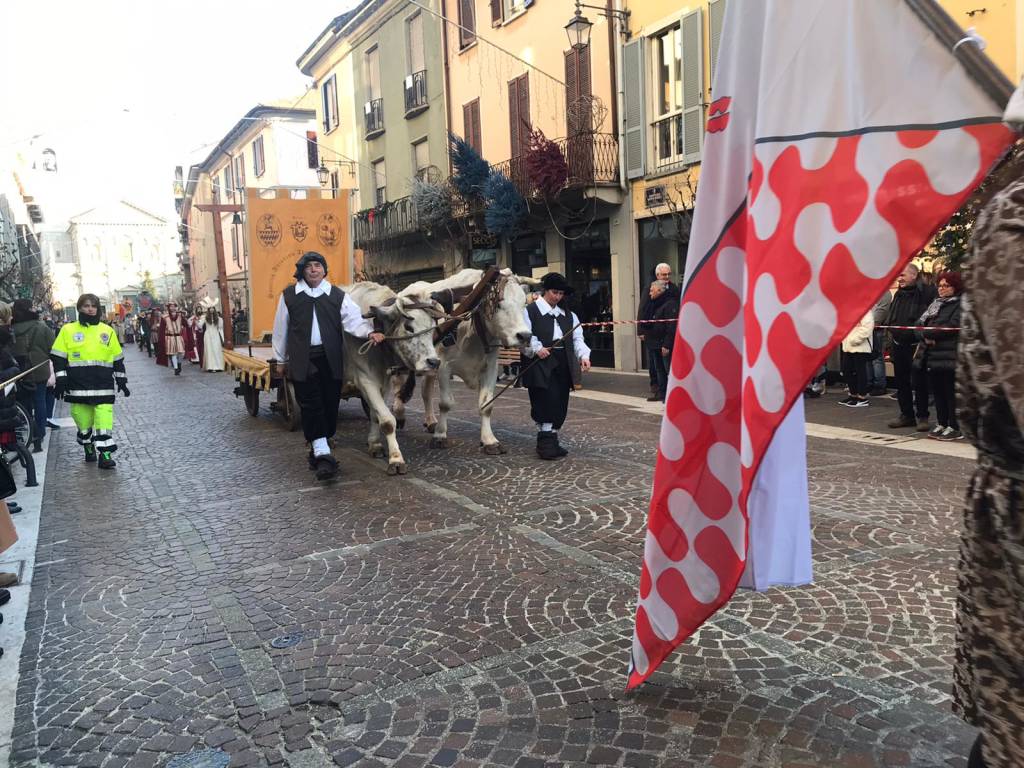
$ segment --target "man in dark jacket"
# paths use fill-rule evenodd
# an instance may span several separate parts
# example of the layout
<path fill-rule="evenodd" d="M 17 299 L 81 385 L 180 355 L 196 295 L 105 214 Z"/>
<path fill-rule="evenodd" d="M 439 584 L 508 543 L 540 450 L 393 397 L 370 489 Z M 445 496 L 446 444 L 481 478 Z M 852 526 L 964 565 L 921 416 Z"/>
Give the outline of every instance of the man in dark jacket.
<path fill-rule="evenodd" d="M 659 396 L 659 385 L 657 375 L 657 362 L 656 357 L 660 359 L 661 349 L 647 337 L 647 333 L 655 324 L 649 325 L 639 324 L 638 329 L 638 339 L 646 345 L 648 369 L 650 384 L 650 394 L 646 400 L 651 401 L 664 400 L 663 395 Z M 655 267 L 655 279 L 665 284 L 666 288 L 665 293 L 673 299 L 679 305 L 679 289 L 672 281 L 672 268 L 669 264 L 662 262 Z M 645 291 L 638 310 L 637 321 L 652 320 L 650 305 L 652 301 L 649 294 Z"/>
<path fill-rule="evenodd" d="M 24 372 L 31 370 L 18 385 L 18 396 L 34 419 L 35 425 L 32 442 L 34 452 L 41 452 L 47 424 L 47 383 L 50 373 L 48 362 L 51 348 L 55 339 L 55 334 L 39 317 L 39 313 L 33 310 L 30 299 L 18 299 L 13 302 L 12 313 L 14 340 L 14 354 Z"/>
<path fill-rule="evenodd" d="M 671 360 L 671 353 L 675 335 L 675 326 L 670 321 L 678 317 L 678 296 L 674 293 L 670 293 L 665 283 L 661 281 L 654 281 L 649 288 L 648 319 L 655 321 L 646 326 L 645 339 L 649 353 L 649 364 L 657 376 L 657 393 L 659 401 L 664 402 L 667 390 L 668 370 Z"/>
<path fill-rule="evenodd" d="M 927 432 L 929 428 L 928 393 L 927 379 L 923 370 L 914 366 L 914 354 L 919 339 L 913 330 L 892 330 L 891 335 L 891 356 L 901 416 L 888 424 L 889 428 L 902 428 L 916 426 L 917 431 Z M 919 270 L 913 263 L 908 263 L 897 279 L 898 288 L 894 295 L 886 320 L 886 325 L 913 326 L 936 297 L 935 289 L 924 284 L 919 275 Z"/>

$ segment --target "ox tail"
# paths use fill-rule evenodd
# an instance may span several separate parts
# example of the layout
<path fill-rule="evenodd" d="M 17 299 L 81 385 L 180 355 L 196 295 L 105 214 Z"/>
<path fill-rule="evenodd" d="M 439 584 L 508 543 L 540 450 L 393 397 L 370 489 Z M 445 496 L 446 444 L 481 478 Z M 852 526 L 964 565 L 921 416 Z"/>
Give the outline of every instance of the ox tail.
<path fill-rule="evenodd" d="M 404 404 L 409 402 L 413 395 L 416 384 L 416 376 L 414 372 L 410 372 L 407 377 L 406 381 L 402 385 L 397 394 L 397 398 Z"/>

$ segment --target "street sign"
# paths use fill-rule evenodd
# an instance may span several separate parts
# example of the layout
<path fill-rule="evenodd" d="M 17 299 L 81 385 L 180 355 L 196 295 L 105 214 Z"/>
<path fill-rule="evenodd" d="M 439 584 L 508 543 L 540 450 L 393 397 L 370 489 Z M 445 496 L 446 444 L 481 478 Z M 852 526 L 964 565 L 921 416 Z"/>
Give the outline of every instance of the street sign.
<path fill-rule="evenodd" d="M 645 193 L 645 207 L 649 209 L 664 206 L 666 203 L 666 189 L 664 185 L 646 186 Z"/>

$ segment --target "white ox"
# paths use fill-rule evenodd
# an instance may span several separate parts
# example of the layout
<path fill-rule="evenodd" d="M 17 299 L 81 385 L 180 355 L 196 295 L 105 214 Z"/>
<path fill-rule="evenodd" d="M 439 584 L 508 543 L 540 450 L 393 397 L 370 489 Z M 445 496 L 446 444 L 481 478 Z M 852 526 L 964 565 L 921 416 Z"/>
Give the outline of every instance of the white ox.
<path fill-rule="evenodd" d="M 361 355 L 364 340 L 344 334 L 345 384 L 358 388 L 369 410 L 370 424 L 367 447 L 372 457 L 383 457 L 385 453 L 382 436 L 387 443 L 388 475 L 405 474 L 406 466 L 395 435 L 395 419 L 385 402 L 385 392 L 389 389 L 391 376 L 398 370 L 406 370 L 414 374 L 423 374 L 437 369 L 440 363 L 433 344 L 433 332 L 438 318 L 443 312 L 440 306 L 430 298 L 429 293 L 409 292 L 400 297 L 388 287 L 372 282 L 359 282 L 343 288 L 360 308 L 364 316 L 375 315 L 380 321 L 380 327 L 390 339 L 380 346 L 371 346 Z"/>
<path fill-rule="evenodd" d="M 463 321 L 456 330 L 456 341 L 452 346 L 436 345 L 441 364 L 436 373 L 428 373 L 423 383 L 422 391 L 427 429 L 433 432 L 431 447 L 450 448 L 447 432 L 447 416 L 453 405 L 452 377 L 457 374 L 478 396 L 478 407 L 481 419 L 480 439 L 483 452 L 492 456 L 507 452 L 493 434 L 491 423 L 493 404 L 489 403 L 495 392 L 498 372 L 498 347 L 524 347 L 532 336 L 524 318 L 527 291 L 536 281 L 518 276 L 505 268 L 483 296 L 478 307 L 479 327 L 470 319 Z M 451 277 L 432 283 L 418 282 L 411 285 L 399 294 L 427 295 L 437 297 L 450 290 L 457 294 L 464 294 L 482 278 L 484 271 L 477 269 L 464 269 Z M 404 398 L 411 396 L 411 390 L 406 388 L 394 401 L 395 415 L 404 426 Z M 433 425 L 433 381 L 436 376 L 440 396 L 438 421 Z"/>

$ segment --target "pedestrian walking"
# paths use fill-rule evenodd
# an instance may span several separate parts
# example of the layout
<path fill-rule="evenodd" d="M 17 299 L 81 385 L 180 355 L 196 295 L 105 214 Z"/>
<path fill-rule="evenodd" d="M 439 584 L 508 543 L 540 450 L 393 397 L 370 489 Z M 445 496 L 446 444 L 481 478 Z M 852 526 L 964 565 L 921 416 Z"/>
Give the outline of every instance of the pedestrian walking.
<path fill-rule="evenodd" d="M 368 338 L 376 345 L 386 340 L 362 314 L 358 305 L 341 289 L 330 284 L 326 279 L 328 268 L 325 258 L 317 252 L 309 251 L 296 262 L 295 285 L 285 289 L 279 299 L 273 330 L 273 349 L 276 362 L 287 362 L 287 376 L 293 385 L 300 410 L 304 437 L 310 445 L 309 464 L 319 480 L 328 480 L 336 476 L 339 465 L 332 455 L 328 440 L 335 435 L 343 378 L 343 331 L 359 338 Z"/>
<path fill-rule="evenodd" d="M 648 337 L 648 332 L 654 326 L 638 323 L 638 339 L 643 342 L 646 348 L 648 369 L 650 385 L 650 393 L 646 400 L 651 401 L 664 401 L 664 396 L 659 394 L 658 366 L 662 357 L 660 347 L 656 347 Z M 662 262 L 655 267 L 655 279 L 664 284 L 666 293 L 673 297 L 676 304 L 679 304 L 679 290 L 672 282 L 672 268 L 669 264 Z M 641 301 L 637 316 L 637 321 L 643 321 L 651 319 L 651 313 L 650 306 L 651 300 L 649 292 Z"/>
<path fill-rule="evenodd" d="M 666 397 L 669 367 L 671 363 L 671 353 L 675 335 L 675 327 L 670 321 L 678 316 L 678 296 L 668 291 L 668 284 L 657 279 L 649 286 L 649 300 L 647 304 L 647 320 L 652 321 L 645 326 L 645 337 L 648 349 L 649 366 L 656 372 L 656 392 L 658 401 L 664 402 Z"/>
<path fill-rule="evenodd" d="M 942 440 L 954 440 L 962 438 L 957 419 L 955 401 L 955 373 L 959 332 L 925 330 L 917 333 L 924 351 L 920 357 L 921 365 L 926 372 L 936 411 L 936 426 L 927 434 L 931 438 Z M 964 290 L 960 273 L 946 271 L 937 277 L 938 296 L 918 320 L 919 325 L 940 328 L 959 328 L 961 320 L 961 295 Z"/>
<path fill-rule="evenodd" d="M 527 324 L 533 333 L 523 361 L 522 385 L 527 387 L 531 406 L 531 417 L 538 429 L 536 450 L 540 459 L 551 460 L 565 456 L 569 452 L 558 442 L 558 431 L 566 420 L 570 391 L 580 381 L 582 372 L 590 371 L 590 349 L 586 344 L 576 314 L 563 309 L 560 304 L 573 290 L 563 275 L 553 272 L 545 275 L 541 281 L 541 297 L 529 305 L 524 311 Z M 537 358 L 537 361 L 528 363 L 526 358 Z"/>
<path fill-rule="evenodd" d="M 180 376 L 182 363 L 189 345 L 191 336 L 186 317 L 178 310 L 178 304 L 174 301 L 169 301 L 167 305 L 167 313 L 163 318 L 159 327 L 159 339 L 163 354 L 166 358 L 164 365 L 170 366 L 174 371 L 174 376 Z"/>
<path fill-rule="evenodd" d="M 224 371 L 223 340 L 223 321 L 216 309 L 210 307 L 199 321 L 197 329 L 202 336 L 203 342 L 202 351 L 203 369 L 207 371 Z"/>
<path fill-rule="evenodd" d="M 887 394 L 887 381 L 884 354 L 886 331 L 878 327 L 885 324 L 888 313 L 892 303 L 892 291 L 887 288 L 880 296 L 873 309 L 874 330 L 872 336 L 872 343 L 871 364 L 869 368 L 869 394 L 874 397 L 881 397 Z"/>
<path fill-rule="evenodd" d="M 914 359 L 919 347 L 919 340 L 913 330 L 892 330 L 890 334 L 891 340 L 891 360 L 893 364 L 900 413 L 899 417 L 888 424 L 891 429 L 917 426 L 917 431 L 925 432 L 929 431 L 928 389 L 926 376 L 920 365 L 914 366 Z M 915 325 L 922 314 L 936 296 L 934 288 L 927 286 L 920 277 L 918 267 L 909 262 L 897 278 L 898 287 L 894 295 L 886 319 L 886 325 L 907 326 Z"/>
<path fill-rule="evenodd" d="M 122 351 L 112 327 L 100 321 L 99 308 L 100 302 L 97 296 L 86 293 L 79 297 L 77 304 L 79 319 L 62 327 L 50 352 L 56 374 L 56 395 L 70 404 L 70 413 L 78 429 L 77 440 L 84 447 L 85 462 L 98 462 L 100 469 L 113 469 L 117 463 L 111 456 L 118 448 L 113 439 L 113 405 L 117 389 L 126 397 L 130 396 Z"/>
<path fill-rule="evenodd" d="M 203 316 L 203 309 L 197 306 L 188 318 L 187 322 L 188 326 L 188 332 L 185 337 L 187 349 L 187 356 L 190 363 L 198 365 L 201 364 L 201 355 L 199 349 L 200 342 L 198 340 L 197 332 L 200 328 L 200 324 Z"/>
<path fill-rule="evenodd" d="M 30 371 L 19 382 L 19 393 L 25 392 L 20 398 L 32 415 L 35 425 L 31 449 L 37 453 L 42 451 L 42 438 L 46 435 L 47 419 L 47 382 L 51 372 L 47 364 L 55 336 L 52 330 L 39 319 L 39 313 L 33 310 L 30 299 L 18 299 L 13 302 L 12 313 L 14 340 L 14 353 L 24 371 Z"/>
<path fill-rule="evenodd" d="M 1024 765 L 1024 520 L 1024 296 L 1024 264 L 1019 256 L 1024 248 L 1024 180 L 1017 180 L 995 195 L 975 221 L 968 285 L 962 297 L 958 392 L 962 430 L 977 448 L 978 462 L 967 493 L 958 573 L 957 632 L 954 672 L 954 711 L 980 730 L 967 768 L 1017 768 Z M 1011 99 L 1006 118 L 1021 100 L 1021 88 Z M 1012 122 L 1024 123 L 1023 108 Z"/>
<path fill-rule="evenodd" d="M 857 408 L 869 406 L 868 396 L 874 325 L 874 312 L 870 309 L 846 336 L 841 345 L 843 356 L 843 374 L 849 390 L 849 396 L 839 401 L 840 405 Z"/>

